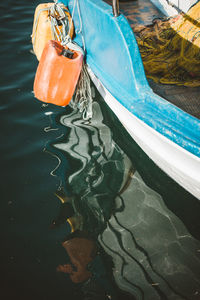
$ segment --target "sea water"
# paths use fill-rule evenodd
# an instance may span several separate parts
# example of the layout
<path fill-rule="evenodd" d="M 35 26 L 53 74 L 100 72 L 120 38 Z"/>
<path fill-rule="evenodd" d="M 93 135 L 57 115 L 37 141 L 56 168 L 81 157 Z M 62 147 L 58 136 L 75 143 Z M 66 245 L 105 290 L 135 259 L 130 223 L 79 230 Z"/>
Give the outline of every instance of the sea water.
<path fill-rule="evenodd" d="M 147 156 L 131 138 L 92 85 L 94 97 L 93 106 L 93 117 L 91 121 L 83 121 L 80 112 L 69 107 L 64 108 L 43 104 L 34 98 L 32 91 L 35 72 L 38 64 L 36 57 L 32 54 L 31 35 L 34 10 L 39 1 L 11 0 L 0 3 L 1 15 L 0 38 L 1 67 L 0 86 L 1 96 L 0 109 L 1 131 L 1 265 L 1 299 L 101 299 L 146 299 L 150 300 L 165 299 L 200 299 L 200 202 L 183 189 L 161 171 Z M 61 243 L 70 237 L 71 228 L 68 222 L 60 218 L 63 206 L 61 199 L 67 199 L 74 205 L 76 215 L 81 216 L 80 232 L 85 231 L 98 249 L 96 255 L 88 267 L 92 274 L 87 281 L 75 283 L 71 275 L 58 272 L 58 265 L 73 264 Z M 57 220 L 56 226 L 51 226 Z M 64 195 L 60 199 L 57 195 Z"/>

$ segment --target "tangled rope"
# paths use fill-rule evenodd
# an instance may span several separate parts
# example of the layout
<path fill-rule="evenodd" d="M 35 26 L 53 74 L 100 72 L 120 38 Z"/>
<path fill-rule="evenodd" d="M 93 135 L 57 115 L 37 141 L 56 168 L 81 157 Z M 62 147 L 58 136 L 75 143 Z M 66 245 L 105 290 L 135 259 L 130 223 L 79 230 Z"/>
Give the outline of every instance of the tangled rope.
<path fill-rule="evenodd" d="M 153 24 L 149 26 L 136 26 L 134 30 L 139 47 L 147 77 L 152 79 L 156 82 L 159 82 L 165 84 L 173 84 L 193 87 L 200 86 L 200 1 L 196 5 L 191 8 L 187 14 L 180 14 L 176 17 L 164 20 L 158 19 L 154 20 Z"/>
<path fill-rule="evenodd" d="M 83 120 L 89 120 L 91 119 L 93 115 L 92 106 L 93 99 L 92 95 L 91 84 L 90 78 L 88 73 L 85 61 L 83 60 L 82 70 L 81 71 L 77 85 L 76 90 L 72 99 L 70 102 L 70 106 L 74 109 L 77 108 L 80 112 L 82 115 Z M 69 36 L 70 35 L 66 36 L 66 43 L 62 44 L 73 50 L 82 51 L 83 55 L 85 54 L 85 43 L 84 36 L 82 30 L 83 26 L 82 21 L 80 9 L 78 0 L 74 0 L 74 2 L 72 14 L 72 20 L 74 15 L 75 10 L 76 6 L 77 8 L 80 24 L 80 28 L 78 32 L 81 36 L 82 37 L 83 49 L 81 48 L 70 39 Z"/>
<path fill-rule="evenodd" d="M 34 24 L 33 32 L 32 35 L 33 41 L 33 45 L 35 45 L 36 33 L 38 25 L 38 23 L 40 15 L 43 11 L 47 11 L 48 13 L 48 17 L 50 21 L 51 25 L 51 30 L 53 39 L 62 42 L 60 43 L 64 42 L 64 37 L 68 36 L 72 37 L 73 35 L 74 29 L 72 19 L 68 10 L 62 3 L 57 3 L 57 1 L 55 1 L 55 3 L 50 6 L 43 8 L 38 10 Z"/>
<path fill-rule="evenodd" d="M 83 62 L 82 70 L 80 75 L 76 90 L 76 91 L 73 98 L 70 102 L 70 106 L 73 108 L 77 108 L 82 114 L 82 116 L 84 120 L 88 120 L 91 119 L 93 114 L 92 109 L 92 101 L 93 103 L 92 94 L 90 80 L 90 79 L 86 66 L 87 65 Z"/>

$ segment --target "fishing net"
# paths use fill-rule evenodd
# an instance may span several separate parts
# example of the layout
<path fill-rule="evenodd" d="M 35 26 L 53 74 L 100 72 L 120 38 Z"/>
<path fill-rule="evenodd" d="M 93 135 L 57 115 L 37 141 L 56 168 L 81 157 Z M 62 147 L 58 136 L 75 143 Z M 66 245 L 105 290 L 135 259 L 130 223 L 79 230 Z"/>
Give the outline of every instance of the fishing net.
<path fill-rule="evenodd" d="M 146 74 L 147 77 L 152 79 L 156 82 L 167 84 L 172 84 L 189 86 L 191 87 L 200 86 L 200 2 L 199 2 L 189 10 L 186 14 L 182 13 L 175 17 L 166 20 L 156 19 L 154 20 L 152 25 L 146 26 L 137 25 L 134 29 L 142 58 Z"/>

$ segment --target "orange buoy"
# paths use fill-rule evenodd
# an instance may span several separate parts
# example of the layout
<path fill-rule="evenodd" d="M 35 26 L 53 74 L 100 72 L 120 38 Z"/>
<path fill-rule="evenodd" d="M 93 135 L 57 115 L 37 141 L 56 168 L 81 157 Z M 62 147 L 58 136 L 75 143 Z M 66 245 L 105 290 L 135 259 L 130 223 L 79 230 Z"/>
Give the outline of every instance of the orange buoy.
<path fill-rule="evenodd" d="M 34 17 L 32 37 L 32 41 L 34 53 L 36 54 L 38 60 L 40 60 L 40 58 L 47 41 L 52 40 L 57 40 L 61 41 L 61 36 L 60 36 L 63 32 L 63 27 L 64 25 L 60 22 L 60 18 L 62 21 L 63 17 L 59 15 L 59 11 L 56 6 L 55 3 L 42 3 L 44 4 L 39 4 L 36 8 Z M 68 32 L 69 36 L 72 38 L 74 30 L 73 23 L 69 12 L 67 8 L 63 4 L 59 4 L 59 5 L 64 13 L 64 17 L 68 20 L 68 27 L 70 27 L 70 32 Z M 52 19 L 59 21 L 57 22 L 60 25 L 55 25 L 54 21 L 52 25 Z M 52 16 L 51 9 L 55 7 L 54 13 Z"/>
<path fill-rule="evenodd" d="M 74 93 L 79 76 L 81 71 L 83 58 L 83 54 L 80 52 L 68 49 L 67 47 L 63 47 L 60 42 L 51 40 L 46 45 L 42 54 L 37 70 L 34 83 L 34 93 L 36 98 L 44 102 L 48 103 L 52 103 L 61 106 L 66 106 L 70 101 Z"/>

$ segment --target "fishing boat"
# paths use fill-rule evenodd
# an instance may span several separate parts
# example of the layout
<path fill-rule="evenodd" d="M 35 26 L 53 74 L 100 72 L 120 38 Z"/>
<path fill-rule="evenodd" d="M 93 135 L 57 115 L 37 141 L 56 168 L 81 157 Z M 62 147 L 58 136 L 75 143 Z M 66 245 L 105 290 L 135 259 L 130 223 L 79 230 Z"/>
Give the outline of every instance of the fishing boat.
<path fill-rule="evenodd" d="M 157 83 L 147 78 L 135 34 L 134 29 L 138 24 L 147 25 L 151 24 L 155 18 L 175 15 L 181 11 L 187 12 L 190 7 L 197 1 L 181 1 L 153 0 L 141 0 L 120 2 L 116 0 L 111 1 L 93 0 L 62 0 L 61 2 L 68 7 L 73 20 L 75 31 L 75 36 L 74 40 L 85 52 L 87 70 L 92 80 L 105 101 L 118 118 L 131 136 L 149 157 L 167 174 L 185 189 L 200 200 L 200 95 L 199 97 L 200 87 L 189 87 Z"/>

